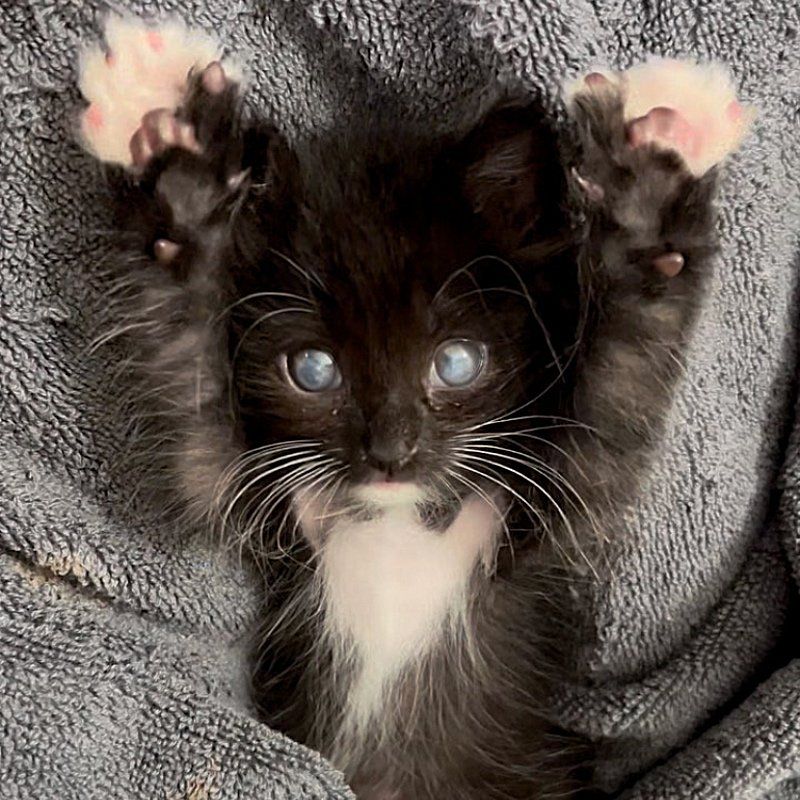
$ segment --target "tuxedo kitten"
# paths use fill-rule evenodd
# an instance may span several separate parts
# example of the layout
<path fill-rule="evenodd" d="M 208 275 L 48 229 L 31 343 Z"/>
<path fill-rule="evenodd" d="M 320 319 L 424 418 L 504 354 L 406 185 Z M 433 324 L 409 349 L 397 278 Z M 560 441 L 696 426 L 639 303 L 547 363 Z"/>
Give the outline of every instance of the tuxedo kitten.
<path fill-rule="evenodd" d="M 528 100 L 503 100 L 463 135 L 432 138 L 407 130 L 397 118 L 367 119 L 359 130 L 334 130 L 291 144 L 272 126 L 242 124 L 239 87 L 217 60 L 194 74 L 180 108 L 150 110 L 137 125 L 130 143 L 133 174 L 120 203 L 127 285 L 134 288 L 127 326 L 139 349 L 151 408 L 163 437 L 165 470 L 187 507 L 207 516 L 262 566 L 268 596 L 257 690 L 267 722 L 328 755 L 364 800 L 478 800 L 575 796 L 581 787 L 571 753 L 547 719 L 548 691 L 565 672 L 565 585 L 571 565 L 585 564 L 630 501 L 670 400 L 684 342 L 703 296 L 715 247 L 712 201 L 716 180 L 709 168 L 740 138 L 746 119 L 723 76 L 716 72 L 698 101 L 697 80 L 711 74 L 694 66 L 662 61 L 626 75 L 593 73 L 575 87 L 570 100 L 579 149 L 568 173 L 544 113 Z"/>

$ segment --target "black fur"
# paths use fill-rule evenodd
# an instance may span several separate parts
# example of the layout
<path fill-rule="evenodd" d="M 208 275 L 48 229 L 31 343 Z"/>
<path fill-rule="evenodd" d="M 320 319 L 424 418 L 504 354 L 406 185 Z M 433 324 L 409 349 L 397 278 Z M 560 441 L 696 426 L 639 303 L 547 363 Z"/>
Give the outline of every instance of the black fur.
<path fill-rule="evenodd" d="M 555 137 L 535 103 L 506 101 L 488 113 L 467 136 L 428 142 L 390 119 L 291 146 L 272 128 L 241 127 L 236 86 L 213 98 L 196 83 L 183 113 L 196 127 L 203 154 L 172 150 L 152 163 L 143 178 L 123 195 L 127 282 L 134 289 L 136 338 L 167 465 L 185 505 L 199 515 L 221 508 L 233 536 L 247 535 L 251 553 L 265 565 L 270 591 L 260 690 L 266 720 L 326 753 L 335 752 L 345 676 L 324 649 L 308 586 L 315 562 L 309 545 L 293 529 L 288 495 L 274 489 L 294 464 L 253 482 L 236 464 L 265 468 L 271 456 L 254 451 L 284 441 L 319 441 L 294 477 L 352 486 L 377 469 L 432 485 L 443 499 L 421 512 L 434 533 L 448 525 L 464 496 L 475 489 L 500 495 L 509 528 L 492 578 L 475 575 L 470 611 L 473 645 L 447 640 L 396 685 L 382 724 L 339 764 L 367 800 L 542 798 L 577 794 L 582 783 L 567 743 L 546 721 L 548 690 L 565 673 L 558 612 L 564 608 L 562 584 L 570 563 L 592 555 L 637 486 L 671 397 L 684 341 L 703 296 L 714 246 L 712 199 L 715 178 L 693 179 L 676 156 L 627 146 L 619 101 L 610 92 L 576 101 L 577 174 L 604 189 L 604 200 L 592 202 L 563 168 Z M 464 390 L 428 390 L 424 384 L 434 346 L 456 336 L 487 343 L 489 365 L 477 384 Z M 281 355 L 312 345 L 332 351 L 346 379 L 341 391 L 301 396 L 286 380 Z M 454 438 L 477 425 L 491 461 L 450 492 L 444 480 L 454 463 Z M 671 250 L 685 255 L 684 271 L 670 280 L 653 268 L 653 257 Z M 168 267 L 149 257 L 159 236 L 179 243 L 182 251 Z"/>

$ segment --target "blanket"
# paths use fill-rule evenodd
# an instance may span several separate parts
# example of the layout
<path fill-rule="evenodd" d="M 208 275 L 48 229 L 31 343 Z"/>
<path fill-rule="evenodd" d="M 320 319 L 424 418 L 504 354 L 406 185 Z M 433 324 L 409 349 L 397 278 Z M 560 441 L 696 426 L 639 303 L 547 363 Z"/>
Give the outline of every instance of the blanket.
<path fill-rule="evenodd" d="M 688 363 L 652 472 L 618 532 L 605 580 L 585 585 L 576 681 L 554 698 L 554 715 L 598 744 L 597 782 L 606 792 L 630 800 L 783 800 L 800 797 L 800 640 L 796 599 L 800 565 L 800 430 L 796 423 L 797 270 L 800 223 L 800 7 L 775 0 L 714 0 L 640 4 L 623 0 L 126 0 L 5 0 L 0 9 L 0 796 L 6 800 L 350 798 L 340 776 L 320 756 L 257 723 L 247 694 L 251 637 L 259 612 L 259 578 L 187 530 L 170 527 L 149 503 L 124 455 L 133 436 L 117 375 L 118 348 L 90 348 L 108 299 L 101 263 L 111 233 L 108 191 L 93 161 L 76 145 L 77 55 L 82 44 L 96 39 L 110 10 L 159 17 L 176 14 L 214 35 L 248 70 L 250 103 L 292 134 L 333 126 L 375 103 L 398 105 L 408 117 L 438 128 L 456 127 L 483 88 L 513 83 L 538 94 L 557 120 L 563 112 L 560 91 L 564 78 L 600 64 L 623 68 L 650 54 L 720 60 L 730 65 L 742 99 L 760 110 L 753 134 L 726 168 L 720 200 L 722 249 L 713 290 L 691 342 Z"/>

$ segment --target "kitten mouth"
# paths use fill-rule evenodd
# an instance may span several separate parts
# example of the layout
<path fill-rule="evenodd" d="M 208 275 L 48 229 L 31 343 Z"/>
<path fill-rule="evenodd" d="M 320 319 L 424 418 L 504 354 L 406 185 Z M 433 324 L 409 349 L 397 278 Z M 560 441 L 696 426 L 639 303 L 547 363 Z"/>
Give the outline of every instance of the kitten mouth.
<path fill-rule="evenodd" d="M 352 493 L 360 501 L 381 506 L 408 505 L 414 505 L 425 500 L 427 493 L 424 487 L 416 482 L 408 480 L 400 480 L 379 472 L 375 472 L 364 482 L 354 487 Z"/>

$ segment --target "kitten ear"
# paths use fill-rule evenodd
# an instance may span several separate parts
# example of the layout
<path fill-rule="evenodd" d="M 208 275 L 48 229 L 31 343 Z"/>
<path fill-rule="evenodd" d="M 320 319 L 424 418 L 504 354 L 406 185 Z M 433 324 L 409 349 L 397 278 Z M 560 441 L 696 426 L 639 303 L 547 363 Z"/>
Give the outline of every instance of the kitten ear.
<path fill-rule="evenodd" d="M 509 251 L 519 249 L 539 235 L 550 236 L 559 224 L 565 185 L 555 134 L 548 124 L 544 111 L 536 103 L 506 100 L 491 109 L 461 142 L 459 155 L 462 191 L 473 212 L 478 217 L 487 239 Z"/>

